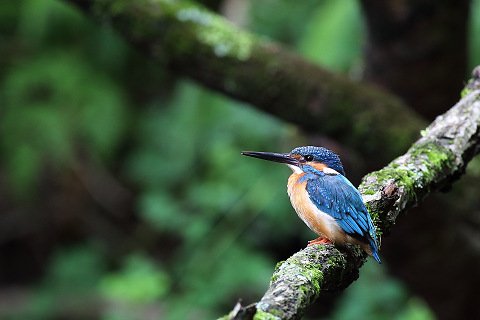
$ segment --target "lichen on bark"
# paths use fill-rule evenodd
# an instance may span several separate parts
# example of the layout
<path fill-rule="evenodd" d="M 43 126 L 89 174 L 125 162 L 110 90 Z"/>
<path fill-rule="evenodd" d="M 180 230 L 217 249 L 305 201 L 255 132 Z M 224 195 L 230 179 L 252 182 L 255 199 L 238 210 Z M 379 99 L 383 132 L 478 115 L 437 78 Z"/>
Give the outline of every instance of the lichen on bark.
<path fill-rule="evenodd" d="M 256 305 L 256 312 L 263 314 L 267 313 L 281 319 L 299 319 L 302 314 L 297 310 L 305 310 L 307 306 L 314 302 L 322 292 L 339 290 L 338 286 L 342 283 L 337 276 L 333 277 L 331 276 L 342 270 L 342 276 L 352 281 L 358 277 L 358 270 L 350 269 L 357 265 L 353 261 L 365 255 L 359 250 L 352 249 L 346 254 L 332 245 L 314 245 L 306 248 L 293 255 L 285 261 L 277 264 L 270 285 L 269 289 L 262 299 Z M 291 306 L 287 308 L 284 306 Z"/>
<path fill-rule="evenodd" d="M 423 131 L 422 136 L 409 150 L 406 154 L 396 159 L 383 169 L 367 175 L 358 189 L 367 196 L 364 199 L 373 217 L 383 222 L 381 226 L 382 230 L 389 229 L 401 211 L 415 205 L 427 194 L 442 187 L 447 184 L 451 184 L 458 176 L 464 172 L 466 165 L 466 160 L 470 160 L 472 156 L 478 152 L 478 141 L 480 109 L 479 93 L 477 89 L 466 96 L 455 106 L 443 115 L 438 117 L 430 126 Z"/>

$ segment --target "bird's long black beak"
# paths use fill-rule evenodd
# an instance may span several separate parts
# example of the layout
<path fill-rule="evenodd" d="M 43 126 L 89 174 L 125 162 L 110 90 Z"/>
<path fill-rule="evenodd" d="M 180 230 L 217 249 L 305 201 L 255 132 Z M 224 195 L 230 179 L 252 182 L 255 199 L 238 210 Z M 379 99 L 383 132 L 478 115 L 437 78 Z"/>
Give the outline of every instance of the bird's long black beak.
<path fill-rule="evenodd" d="M 263 152 L 247 151 L 243 151 L 241 154 L 243 155 L 261 159 L 270 161 L 299 166 L 300 164 L 299 160 L 291 156 L 290 154 L 286 153 L 281 153 Z"/>

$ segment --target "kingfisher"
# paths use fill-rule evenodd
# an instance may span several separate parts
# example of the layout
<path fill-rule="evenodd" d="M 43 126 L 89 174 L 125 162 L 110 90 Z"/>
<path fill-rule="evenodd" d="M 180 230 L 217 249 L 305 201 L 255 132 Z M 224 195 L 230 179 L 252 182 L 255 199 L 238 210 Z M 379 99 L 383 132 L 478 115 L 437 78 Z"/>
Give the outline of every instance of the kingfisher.
<path fill-rule="evenodd" d="M 359 192 L 345 176 L 345 172 L 338 155 L 327 148 L 314 146 L 304 146 L 295 148 L 290 153 L 282 153 L 247 151 L 242 152 L 242 155 L 285 164 L 293 171 L 288 180 L 287 190 L 292 205 L 298 215 L 311 230 L 319 237 L 308 242 L 308 246 L 316 244 L 326 244 L 331 243 L 341 245 L 352 243 L 358 245 L 379 263 L 381 262 L 378 252 L 378 245 L 375 228 L 370 215 Z"/>

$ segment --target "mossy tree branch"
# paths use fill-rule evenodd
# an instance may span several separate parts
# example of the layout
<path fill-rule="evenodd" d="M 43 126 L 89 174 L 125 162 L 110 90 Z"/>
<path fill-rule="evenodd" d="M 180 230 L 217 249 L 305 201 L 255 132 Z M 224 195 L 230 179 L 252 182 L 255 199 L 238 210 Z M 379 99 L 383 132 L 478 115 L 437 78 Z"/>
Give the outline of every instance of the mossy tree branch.
<path fill-rule="evenodd" d="M 474 72 L 474 78 L 469 82 L 463 98 L 445 114 L 440 116 L 422 132 L 422 136 L 408 151 L 381 170 L 371 173 L 364 177 L 359 188 L 375 222 L 379 236 L 391 228 L 399 216 L 411 207 L 416 205 L 429 193 L 449 186 L 464 173 L 467 164 L 480 150 L 480 66 Z M 226 319 L 300 319 L 307 307 L 315 301 L 322 293 L 338 291 L 346 287 L 358 277 L 358 271 L 366 259 L 366 255 L 353 247 L 337 248 L 333 245 L 315 245 L 304 249 L 277 265 L 268 290 L 259 302 L 245 307 L 237 307 Z"/>
<path fill-rule="evenodd" d="M 458 94 L 464 84 L 465 73 L 467 69 L 468 29 L 470 0 L 448 0 L 444 1 L 426 0 L 419 1 L 401 0 L 397 1 L 361 0 L 366 36 L 363 58 L 364 64 L 363 79 L 383 86 L 399 96 L 418 113 L 431 121 L 438 115 L 447 111 L 458 99 Z M 422 297 L 439 319 L 470 318 L 474 315 L 480 315 L 475 297 L 480 283 L 480 277 L 476 276 L 480 269 L 480 253 L 477 234 L 480 234 L 480 226 L 478 222 L 480 185 L 478 185 L 480 156 L 470 166 L 469 175 L 462 179 L 449 194 L 436 194 L 408 213 L 391 237 L 383 241 L 384 253 L 382 259 L 388 262 L 389 273 L 398 278 L 414 293 Z M 453 292 L 462 292 L 462 295 L 444 295 L 444 287 Z M 455 274 L 455 277 L 444 277 L 445 274 Z M 451 252 L 446 260 L 445 252 Z"/>
<path fill-rule="evenodd" d="M 406 149 L 417 137 L 418 131 L 426 125 L 396 97 L 369 85 L 354 82 L 343 76 L 335 74 L 307 61 L 279 45 L 238 29 L 223 18 L 196 4 L 186 1 L 156 0 L 63 0 L 69 3 L 74 3 L 101 21 L 110 21 L 119 32 L 139 49 L 157 61 L 163 61 L 176 72 L 198 80 L 201 84 L 235 98 L 249 103 L 284 120 L 297 124 L 304 130 L 334 137 L 344 144 L 356 148 L 365 157 L 383 165 Z M 377 150 L 384 150 L 380 155 Z"/>

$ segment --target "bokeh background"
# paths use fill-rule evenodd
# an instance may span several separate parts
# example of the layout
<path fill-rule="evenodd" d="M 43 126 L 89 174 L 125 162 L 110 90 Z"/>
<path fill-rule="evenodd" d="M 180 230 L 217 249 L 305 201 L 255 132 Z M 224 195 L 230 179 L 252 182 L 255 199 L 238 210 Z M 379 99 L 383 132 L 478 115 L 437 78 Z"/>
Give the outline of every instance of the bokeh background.
<path fill-rule="evenodd" d="M 295 214 L 289 203 L 285 186 L 290 169 L 239 156 L 241 150 L 287 151 L 310 140 L 296 127 L 206 89 L 172 73 L 135 50 L 108 25 L 96 24 L 74 8 L 56 0 L 2 0 L 0 4 L 0 319 L 211 319 L 226 314 L 241 297 L 244 303 L 256 301 L 266 289 L 275 265 L 303 247 L 314 236 Z M 358 2 L 345 0 L 259 1 L 225 1 L 218 10 L 243 28 L 287 45 L 307 59 L 354 78 L 362 72 L 362 50 L 366 34 Z M 361 270 L 360 278 L 340 295 L 329 298 L 329 304 L 314 306 L 305 319 L 436 319 L 429 306 L 399 279 L 389 275 L 388 261 L 381 267 L 370 260 Z M 469 28 L 470 67 L 479 62 L 480 48 L 480 0 L 474 0 L 471 5 Z M 353 156 L 346 160 L 347 173 L 357 185 L 361 176 Z M 336 145 L 329 138 L 317 137 L 325 145 Z"/>

